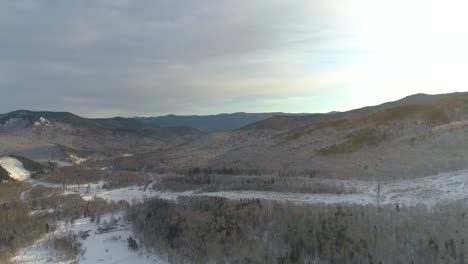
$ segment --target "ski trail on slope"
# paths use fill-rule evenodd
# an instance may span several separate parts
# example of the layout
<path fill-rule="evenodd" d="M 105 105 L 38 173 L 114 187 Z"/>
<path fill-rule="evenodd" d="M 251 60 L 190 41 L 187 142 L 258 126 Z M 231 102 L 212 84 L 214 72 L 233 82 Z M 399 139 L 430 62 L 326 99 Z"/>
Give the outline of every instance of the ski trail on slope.
<path fill-rule="evenodd" d="M 29 179 L 31 175 L 30 176 L 30 172 L 25 169 L 22 163 L 22 162 L 15 158 L 11 157 L 1 157 L 0 160 L 0 166 L 2 166 L 9 174 L 12 179 L 19 181 L 24 181 Z"/>

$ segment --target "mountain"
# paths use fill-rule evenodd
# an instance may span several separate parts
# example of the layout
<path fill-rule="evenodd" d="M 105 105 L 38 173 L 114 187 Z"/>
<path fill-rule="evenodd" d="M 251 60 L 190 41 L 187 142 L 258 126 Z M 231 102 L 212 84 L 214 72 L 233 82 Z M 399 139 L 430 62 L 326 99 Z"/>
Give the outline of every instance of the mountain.
<path fill-rule="evenodd" d="M 169 131 L 169 129 L 161 128 L 156 125 L 146 123 L 135 119 L 118 117 L 110 118 L 103 118 L 95 119 L 85 118 L 66 112 L 33 111 L 23 110 L 20 110 L 0 115 L 0 128 L 21 129 L 30 128 L 41 125 L 47 125 L 51 122 L 58 122 L 82 128 L 94 128 L 111 130 L 115 132 L 120 132 L 135 133 L 139 134 L 143 132 L 161 133 Z M 188 127 L 178 127 L 181 129 L 188 129 Z M 197 129 L 189 129 L 194 133 Z"/>
<path fill-rule="evenodd" d="M 78 116 L 71 113 L 61 112 L 34 111 L 20 110 L 0 115 L 0 154 L 18 154 L 37 159 L 53 159 L 62 155 L 64 147 L 87 152 L 98 152 L 113 155 L 125 153 L 140 152 L 167 148 L 187 141 L 199 136 L 201 132 L 195 129 L 186 127 L 163 128 L 142 122 L 136 119 L 119 117 L 102 119 L 91 119 Z"/>
<path fill-rule="evenodd" d="M 195 128 L 204 131 L 213 131 L 234 130 L 259 121 L 275 116 L 301 116 L 305 114 L 293 114 L 277 112 L 271 113 L 246 113 L 241 112 L 237 113 L 228 114 L 208 115 L 202 116 L 198 115 L 186 116 L 171 115 L 155 117 L 135 117 L 135 119 L 140 120 L 148 124 L 152 124 L 164 127 L 174 127 L 183 126 Z"/>
<path fill-rule="evenodd" d="M 128 158 L 126 162 L 127 166 L 137 159 L 140 163 L 167 168 L 185 169 L 196 168 L 211 168 L 215 169 L 230 168 L 246 171 L 258 171 L 266 174 L 299 175 L 308 175 L 314 177 L 351 179 L 349 178 L 372 179 L 379 177 L 386 179 L 397 179 L 430 175 L 468 168 L 468 156 L 465 151 L 468 147 L 468 93 L 455 93 L 443 95 L 415 95 L 377 106 L 363 108 L 340 113 L 320 114 L 295 117 L 285 116 L 267 119 L 238 130 L 207 133 L 184 144 L 165 150 Z"/>
<path fill-rule="evenodd" d="M 362 116 L 374 113 L 398 106 L 413 104 L 421 104 L 428 103 L 447 98 L 467 95 L 468 93 L 464 93 L 456 92 L 457 93 L 440 94 L 432 95 L 420 93 L 420 94 L 411 95 L 396 101 L 384 103 L 376 106 L 370 106 L 343 112 L 336 112 L 336 111 L 324 114 L 312 114 L 296 116 L 274 116 L 246 126 L 242 129 L 265 129 L 282 130 L 305 125 L 336 120 L 343 118 L 350 118 Z"/>
<path fill-rule="evenodd" d="M 219 131 L 201 131 L 187 127 L 161 127 L 137 118 L 127 118 L 87 119 L 68 113 L 17 111 L 0 116 L 0 154 L 14 154 L 37 160 L 58 159 L 62 156 L 74 156 L 77 161 L 88 155 L 111 157 L 108 163 L 99 163 L 100 166 L 126 170 L 186 170 L 196 168 L 211 168 L 215 169 L 234 168 L 239 171 L 287 175 L 307 175 L 312 177 L 373 179 L 380 177 L 391 179 L 422 176 L 468 168 L 468 92 L 437 95 L 417 94 L 395 101 L 375 106 L 366 107 L 344 112 L 336 112 L 291 116 L 287 115 L 271 117 L 238 129 Z M 217 115 L 206 120 L 219 119 L 223 126 L 233 119 L 233 115 Z M 250 114 L 233 114 L 241 117 Z"/>

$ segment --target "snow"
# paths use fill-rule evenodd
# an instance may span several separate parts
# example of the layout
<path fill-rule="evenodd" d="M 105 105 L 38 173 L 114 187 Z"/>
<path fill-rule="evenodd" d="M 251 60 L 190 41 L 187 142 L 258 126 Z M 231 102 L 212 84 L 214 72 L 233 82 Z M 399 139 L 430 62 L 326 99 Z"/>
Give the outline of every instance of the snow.
<path fill-rule="evenodd" d="M 22 162 L 15 158 L 11 157 L 1 157 L 0 160 L 0 166 L 1 166 L 9 173 L 11 178 L 15 180 L 22 181 L 28 180 L 31 176 L 29 172 L 24 168 Z"/>
<path fill-rule="evenodd" d="M 121 264 L 131 263 L 136 264 L 165 263 L 167 262 L 151 253 L 145 252 L 140 249 L 140 252 L 136 252 L 128 250 L 128 245 L 127 238 L 130 236 L 134 237 L 133 233 L 129 230 L 121 230 L 114 232 L 99 234 L 95 234 L 98 227 L 97 225 L 91 222 L 89 218 L 85 218 L 75 221 L 75 222 L 70 230 L 77 233 L 80 231 L 86 231 L 91 230 L 89 237 L 81 242 L 86 250 L 85 254 L 80 258 L 79 263 L 84 264 L 104 263 Z M 101 223 L 104 221 L 108 221 L 112 215 L 108 214 L 101 218 Z M 124 219 L 123 214 L 117 214 L 113 217 Z M 123 220 L 119 220 L 119 224 L 123 224 Z"/>
<path fill-rule="evenodd" d="M 109 200 L 115 201 L 117 202 L 123 200 L 130 202 L 135 201 L 141 201 L 145 199 L 145 198 L 158 197 L 162 199 L 174 200 L 181 196 L 189 196 L 194 195 L 194 191 L 181 192 L 161 191 L 157 191 L 147 188 L 145 191 L 143 187 L 134 186 L 130 187 L 112 190 L 106 190 L 104 189 L 92 191 L 88 193 L 82 195 L 83 199 L 89 200 L 96 196 Z"/>
<path fill-rule="evenodd" d="M 11 262 L 15 264 L 36 264 L 40 263 L 63 264 L 79 263 L 82 264 L 93 264 L 97 263 L 108 264 L 125 264 L 129 263 L 136 264 L 162 264 L 168 262 L 161 258 L 140 248 L 138 252 L 129 250 L 127 239 L 130 235 L 135 238 L 129 227 L 123 230 L 113 232 L 97 234 L 98 225 L 90 221 L 90 218 L 83 218 L 75 221 L 70 225 L 62 222 L 54 233 L 49 234 L 37 241 L 31 246 L 20 249 L 18 255 L 11 259 Z M 82 245 L 84 253 L 75 259 L 67 260 L 60 258 L 60 253 L 53 250 L 47 242 L 54 237 L 60 236 L 66 234 L 71 231 L 76 234 L 88 231 L 89 235 L 86 239 L 77 238 Z M 124 221 L 123 213 L 117 213 L 115 214 L 107 214 L 101 217 L 101 223 L 108 221 L 112 218 L 119 219 L 118 224 L 125 224 Z"/>
<path fill-rule="evenodd" d="M 109 200 L 118 201 L 123 200 L 130 201 L 140 201 L 146 198 L 154 197 L 158 197 L 163 199 L 174 200 L 182 196 L 202 196 L 223 197 L 229 199 L 260 199 L 281 201 L 297 203 L 316 204 L 356 204 L 365 205 L 378 204 L 385 205 L 398 204 L 402 206 L 410 206 L 423 205 L 432 206 L 441 203 L 447 203 L 459 200 L 468 199 L 468 170 L 458 172 L 448 173 L 411 180 L 402 180 L 391 182 L 381 183 L 379 200 L 378 197 L 378 187 L 376 182 L 372 182 L 352 180 L 347 181 L 331 180 L 322 180 L 325 182 L 334 182 L 340 186 L 344 186 L 345 190 L 353 190 L 353 192 L 341 194 L 317 193 L 299 193 L 277 192 L 253 191 L 228 191 L 200 192 L 188 191 L 184 192 L 156 191 L 149 188 L 145 189 L 141 187 L 136 186 L 112 190 L 108 190 L 96 188 L 91 188 L 91 192 L 82 194 L 85 199 L 91 199 L 94 195 Z"/>
<path fill-rule="evenodd" d="M 54 163 L 57 167 L 69 167 L 74 165 L 74 164 L 69 162 L 58 160 L 46 160 L 46 162 L 50 162 Z"/>
<path fill-rule="evenodd" d="M 54 250 L 50 242 L 53 238 L 59 236 L 64 235 L 64 229 L 58 229 L 57 231 L 48 234 L 36 241 L 33 245 L 26 247 L 22 248 L 18 251 L 17 255 L 10 260 L 11 263 L 16 264 L 40 264 L 44 263 L 59 264 L 71 264 L 76 262 L 76 258 L 71 260 L 66 258 L 61 255 L 61 253 Z"/>
<path fill-rule="evenodd" d="M 95 196 L 117 202 L 123 200 L 130 202 L 143 200 L 147 198 L 158 197 L 162 199 L 173 200 L 183 196 L 210 196 L 223 197 L 229 199 L 260 199 L 309 204 L 352 204 L 367 205 L 378 204 L 385 205 L 398 204 L 402 206 L 410 206 L 423 205 L 432 206 L 441 203 L 447 203 L 459 200 L 468 199 L 468 170 L 443 174 L 415 179 L 381 183 L 380 192 L 380 199 L 377 199 L 377 182 L 350 180 L 346 181 L 334 180 L 320 180 L 329 183 L 334 183 L 351 192 L 341 194 L 319 193 L 298 193 L 254 191 L 228 191 L 200 192 L 192 191 L 178 192 L 154 190 L 143 186 L 134 186 L 111 190 L 102 189 L 103 182 L 89 184 L 83 185 L 65 185 L 67 193 L 80 193 L 84 199 L 89 200 Z M 29 179 L 32 184 L 42 184 L 49 187 L 63 188 L 60 184 L 45 183 Z"/>
<path fill-rule="evenodd" d="M 51 126 L 51 122 L 45 118 L 41 117 L 34 123 L 34 128 L 42 127 L 46 126 L 44 127 L 49 127 Z"/>
<path fill-rule="evenodd" d="M 91 199 L 95 196 L 114 201 L 126 200 L 130 202 L 135 201 L 141 201 L 146 198 L 155 197 L 171 200 L 175 200 L 179 197 L 186 196 L 190 197 L 207 196 L 223 197 L 229 199 L 261 199 L 304 204 L 327 204 L 388 205 L 413 206 L 420 205 L 433 206 L 437 204 L 444 204 L 460 200 L 468 199 L 468 170 L 442 174 L 410 180 L 403 180 L 381 183 L 379 200 L 377 190 L 377 182 L 372 182 L 351 180 L 347 181 L 329 180 L 321 180 L 328 183 L 333 182 L 349 190 L 355 191 L 342 194 L 308 193 L 288 193 L 253 191 L 222 191 L 201 193 L 193 191 L 180 192 L 160 191 L 142 186 L 135 186 L 112 190 L 102 189 L 103 182 L 86 185 L 67 185 L 67 193 L 80 193 L 84 199 Z M 80 264 L 103 263 L 116 264 L 131 263 L 135 264 L 166 263 L 164 259 L 143 250 L 139 252 L 129 251 L 126 239 L 130 236 L 135 238 L 131 231 L 131 226 L 112 232 L 100 234 L 96 234 L 98 226 L 87 218 L 82 218 L 69 225 L 62 224 L 58 231 L 52 234 L 57 235 L 66 233 L 70 231 L 77 233 L 81 231 L 89 231 L 90 237 L 80 241 L 86 252 L 77 258 Z M 65 264 L 74 263 L 69 260 L 60 260 L 56 258 L 57 253 L 47 246 L 47 242 L 51 235 L 48 235 L 30 246 L 19 250 L 18 255 L 11 261 L 16 264 L 29 264 L 42 263 Z M 12 166 L 17 170 L 22 167 L 10 159 L 1 158 L 2 164 L 16 164 Z M 113 216 L 121 219 L 118 225 L 125 224 L 123 213 L 118 213 Z M 101 218 L 101 223 L 110 219 L 113 215 L 107 214 Z M 61 185 L 45 184 L 51 187 L 62 187 Z M 43 184 L 31 179 L 29 181 L 35 184 Z M 42 213 L 41 210 L 33 213 Z"/>
<path fill-rule="evenodd" d="M 74 164 L 78 164 L 78 165 L 83 163 L 89 159 L 84 158 L 71 154 L 69 154 L 69 156 L 71 160 Z"/>
<path fill-rule="evenodd" d="M 387 205 L 398 204 L 404 206 L 412 206 L 421 205 L 432 206 L 443 203 L 448 203 L 459 200 L 468 199 L 468 170 L 458 172 L 448 173 L 433 176 L 410 180 L 403 180 L 381 184 L 379 200 L 377 191 L 378 187 L 376 182 L 354 181 L 344 181 L 345 186 L 352 186 L 356 191 L 356 193 L 342 194 L 312 194 L 290 193 L 258 192 L 254 191 L 220 192 L 206 193 L 202 195 L 225 197 L 230 199 L 251 198 L 255 198 L 314 204 L 318 203 L 329 204 L 358 204 L 362 205 L 377 204 Z"/>

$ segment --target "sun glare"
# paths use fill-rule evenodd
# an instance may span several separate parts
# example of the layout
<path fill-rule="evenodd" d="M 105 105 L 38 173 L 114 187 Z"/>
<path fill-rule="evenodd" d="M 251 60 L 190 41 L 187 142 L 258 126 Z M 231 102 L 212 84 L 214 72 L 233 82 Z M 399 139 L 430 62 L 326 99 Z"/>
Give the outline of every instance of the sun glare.
<path fill-rule="evenodd" d="M 369 89 L 392 89 L 395 96 L 418 91 L 437 92 L 443 92 L 448 89 L 466 90 L 468 82 L 464 70 L 468 65 L 468 36 L 465 32 L 468 24 L 468 2 L 451 0 L 447 1 L 428 1 L 418 0 L 406 1 L 402 0 L 390 1 L 360 0 L 353 4 L 351 24 L 359 39 L 359 44 L 363 51 L 363 55 L 353 69 L 357 79 L 354 84 Z"/>

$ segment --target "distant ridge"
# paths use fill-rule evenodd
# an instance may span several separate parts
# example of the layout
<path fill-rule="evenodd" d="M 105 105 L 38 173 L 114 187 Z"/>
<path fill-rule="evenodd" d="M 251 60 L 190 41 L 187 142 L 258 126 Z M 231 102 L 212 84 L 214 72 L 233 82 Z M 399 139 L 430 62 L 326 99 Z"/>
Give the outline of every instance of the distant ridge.
<path fill-rule="evenodd" d="M 0 115 L 0 129 L 14 129 L 18 130 L 27 129 L 31 129 L 40 122 L 56 122 L 70 125 L 76 128 L 85 129 L 92 129 L 104 131 L 109 131 L 115 134 L 123 133 L 124 134 L 130 134 L 160 137 L 182 134 L 199 134 L 198 130 L 188 127 L 162 128 L 156 125 L 148 124 L 132 118 L 115 117 L 113 118 L 86 118 L 67 112 L 36 111 L 22 110 L 19 110 Z"/>
<path fill-rule="evenodd" d="M 421 93 L 408 96 L 396 101 L 389 102 L 374 106 L 368 106 L 344 112 L 338 112 L 334 111 L 327 113 L 323 113 L 308 114 L 297 116 L 289 116 L 285 115 L 281 116 L 273 116 L 245 126 L 243 129 L 256 129 L 267 130 L 265 129 L 280 130 L 296 127 L 341 119 L 364 116 L 396 107 L 414 104 L 425 104 L 434 102 L 442 99 L 468 95 L 468 92 L 454 92 L 456 93 L 440 94 L 433 95 Z"/>
<path fill-rule="evenodd" d="M 275 116 L 296 116 L 307 115 L 305 114 L 295 114 L 278 112 L 264 113 L 250 113 L 238 112 L 228 114 L 226 113 L 214 115 L 188 115 L 184 116 L 174 115 L 170 115 L 154 117 L 135 117 L 135 119 L 142 121 L 146 123 L 163 127 L 178 127 L 183 126 L 195 128 L 204 131 L 234 130 L 265 119 Z"/>

